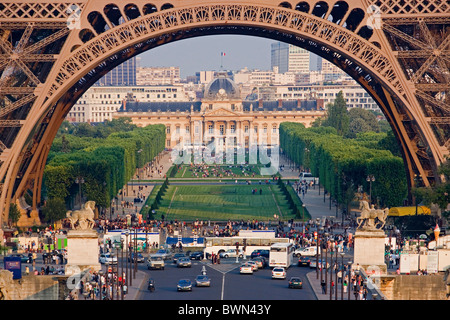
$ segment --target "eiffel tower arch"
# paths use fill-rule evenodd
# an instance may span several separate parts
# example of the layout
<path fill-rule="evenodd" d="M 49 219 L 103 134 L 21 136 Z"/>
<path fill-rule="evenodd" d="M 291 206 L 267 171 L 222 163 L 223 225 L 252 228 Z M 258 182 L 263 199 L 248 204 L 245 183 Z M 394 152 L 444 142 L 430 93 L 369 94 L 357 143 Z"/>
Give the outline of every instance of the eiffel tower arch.
<path fill-rule="evenodd" d="M 338 0 L 327 1 L 313 0 L 296 1 L 257 0 L 229 1 L 219 3 L 203 0 L 80 0 L 76 1 L 48 0 L 5 0 L 0 5 L 0 229 L 7 220 L 10 202 L 20 200 L 26 190 L 31 190 L 33 195 L 32 210 L 38 209 L 41 194 L 42 176 L 49 150 L 57 131 L 69 110 L 81 95 L 102 76 L 124 61 L 145 51 L 173 41 L 206 35 L 237 34 L 270 38 L 302 47 L 336 64 L 356 80 L 378 104 L 389 122 L 402 150 L 409 186 L 414 186 L 419 175 L 424 186 L 429 186 L 441 180 L 436 170 L 450 152 L 450 106 L 449 102 L 450 76 L 450 6 L 446 0 Z"/>

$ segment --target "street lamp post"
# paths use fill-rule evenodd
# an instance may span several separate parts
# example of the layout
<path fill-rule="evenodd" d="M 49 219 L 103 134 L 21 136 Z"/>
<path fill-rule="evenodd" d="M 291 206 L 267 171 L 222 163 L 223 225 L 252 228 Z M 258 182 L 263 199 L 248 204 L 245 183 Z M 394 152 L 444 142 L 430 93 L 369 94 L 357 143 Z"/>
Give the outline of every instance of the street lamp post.
<path fill-rule="evenodd" d="M 341 269 L 342 267 L 341 276 L 341 300 L 343 300 L 344 290 L 344 262 L 343 258 L 345 253 L 343 252 L 340 253 L 341 257 Z"/>
<path fill-rule="evenodd" d="M 320 236 L 318 231 L 319 231 L 318 225 L 320 220 L 319 218 L 316 218 L 316 230 L 315 234 L 316 238 L 316 279 L 320 278 L 319 277 L 319 262 L 319 242 Z"/>
<path fill-rule="evenodd" d="M 367 182 L 369 182 L 369 195 L 370 203 L 372 203 L 372 182 L 376 181 L 375 180 L 375 176 L 373 175 L 368 175 L 366 179 Z"/>
<path fill-rule="evenodd" d="M 98 273 L 99 277 L 99 299 L 102 300 L 102 282 L 103 272 L 101 269 Z"/>
<path fill-rule="evenodd" d="M 325 264 L 322 263 L 322 268 L 325 268 L 324 272 L 325 274 L 325 294 L 327 293 L 328 279 L 328 273 L 327 269 L 328 265 L 328 245 L 326 241 L 324 248 L 325 246 Z M 325 242 L 327 239 L 329 234 L 327 233 L 324 234 L 325 238 Z"/>
<path fill-rule="evenodd" d="M 334 289 L 332 285 L 333 281 L 333 255 L 334 253 L 333 248 L 330 248 L 330 293 L 329 300 L 332 300 L 333 290 Z"/>
<path fill-rule="evenodd" d="M 351 288 L 350 282 L 351 278 L 351 268 L 352 262 L 350 261 L 348 261 L 348 300 L 350 300 L 351 296 L 350 294 Z"/>
<path fill-rule="evenodd" d="M 319 247 L 320 249 L 320 254 L 321 260 L 320 258 L 321 263 L 320 274 L 320 280 L 322 284 L 323 276 L 323 249 L 322 251 L 323 246 L 322 242 L 323 242 L 324 229 L 322 226 L 320 229 L 320 235 L 321 243 Z M 326 269 L 326 264 L 325 266 L 325 271 Z"/>

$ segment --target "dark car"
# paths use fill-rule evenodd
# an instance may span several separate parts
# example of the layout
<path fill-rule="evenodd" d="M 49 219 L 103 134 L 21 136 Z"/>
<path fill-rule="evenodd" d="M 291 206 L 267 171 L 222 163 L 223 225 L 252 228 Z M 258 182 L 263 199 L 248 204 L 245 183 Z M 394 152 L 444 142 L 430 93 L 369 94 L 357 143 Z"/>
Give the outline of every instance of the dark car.
<path fill-rule="evenodd" d="M 303 256 L 298 260 L 298 266 L 309 266 L 311 261 L 311 257 Z"/>
<path fill-rule="evenodd" d="M 262 256 L 266 258 L 269 258 L 269 250 L 257 249 L 259 250 L 255 250 L 251 253 L 251 257 L 252 259 L 259 256 Z"/>
<path fill-rule="evenodd" d="M 177 285 L 177 291 L 192 291 L 192 284 L 190 280 L 186 279 L 183 279 L 179 281 Z"/>
<path fill-rule="evenodd" d="M 267 266 L 267 262 L 265 258 L 261 256 L 257 257 L 256 257 L 252 259 L 251 260 L 257 263 L 258 268 L 261 269 L 265 268 Z"/>
<path fill-rule="evenodd" d="M 202 260 L 204 255 L 203 252 L 199 251 L 195 251 L 197 252 L 192 252 L 190 255 L 190 259 L 195 260 Z"/>
<path fill-rule="evenodd" d="M 138 263 L 143 263 L 145 259 L 144 260 L 144 256 L 140 253 L 137 253 L 136 256 L 134 252 L 128 257 L 128 261 L 130 262 L 134 262 L 135 258 Z"/>
<path fill-rule="evenodd" d="M 32 258 L 29 256 L 27 256 L 23 254 L 12 254 L 8 256 L 11 257 L 19 257 L 21 259 L 21 263 L 27 263 L 31 262 Z"/>
<path fill-rule="evenodd" d="M 291 288 L 297 288 L 302 289 L 302 281 L 300 277 L 291 277 L 289 281 L 288 287 Z"/>
<path fill-rule="evenodd" d="M 183 253 L 175 253 L 173 257 L 173 262 L 176 263 L 178 262 L 176 261 L 180 258 L 184 258 L 187 256 Z"/>

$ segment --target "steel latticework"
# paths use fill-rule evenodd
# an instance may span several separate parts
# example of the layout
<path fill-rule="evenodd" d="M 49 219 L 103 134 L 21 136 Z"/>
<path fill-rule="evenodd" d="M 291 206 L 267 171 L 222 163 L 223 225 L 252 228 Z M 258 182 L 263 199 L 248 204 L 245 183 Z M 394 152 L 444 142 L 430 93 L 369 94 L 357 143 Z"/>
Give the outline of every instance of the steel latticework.
<path fill-rule="evenodd" d="M 50 147 L 60 125 L 76 100 L 103 75 L 127 59 L 152 48 L 177 40 L 205 35 L 226 34 L 250 35 L 274 39 L 302 47 L 336 64 L 356 80 L 372 96 L 388 119 L 401 147 L 410 187 L 419 181 L 426 187 L 438 182 L 437 168 L 449 153 L 450 139 L 449 67 L 450 63 L 450 3 L 444 0 L 416 0 L 280 1 L 268 0 L 232 1 L 178 0 L 174 1 L 124 0 L 37 1 L 5 0 L 0 5 L 0 164 L 1 197 L 0 202 L 0 228 L 7 220 L 10 202 L 20 200 L 28 189 L 33 196 L 32 210 L 39 208 L 43 171 Z"/>

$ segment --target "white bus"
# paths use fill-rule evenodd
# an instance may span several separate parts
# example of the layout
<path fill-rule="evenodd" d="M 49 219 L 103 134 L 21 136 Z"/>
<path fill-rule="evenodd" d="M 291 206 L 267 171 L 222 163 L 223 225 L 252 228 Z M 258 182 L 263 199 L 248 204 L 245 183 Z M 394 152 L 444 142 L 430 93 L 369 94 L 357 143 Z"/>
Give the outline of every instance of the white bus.
<path fill-rule="evenodd" d="M 246 245 L 245 256 L 250 257 L 252 252 L 259 249 L 266 250 L 270 250 L 271 245 L 278 243 L 289 243 L 289 238 L 277 238 L 257 237 L 245 237 L 239 236 L 237 237 L 205 237 L 205 246 L 204 253 L 206 258 L 210 257 L 211 253 L 219 254 L 226 251 L 230 249 L 236 249 L 236 243 L 240 244 L 239 245 L 239 249 L 242 249 L 245 241 Z"/>
<path fill-rule="evenodd" d="M 294 263 L 294 259 L 293 254 L 295 249 L 293 243 L 287 242 L 289 243 L 276 243 L 272 244 L 270 248 L 269 259 L 269 265 L 271 268 L 276 267 L 283 267 L 288 268 Z"/>

